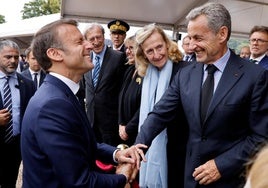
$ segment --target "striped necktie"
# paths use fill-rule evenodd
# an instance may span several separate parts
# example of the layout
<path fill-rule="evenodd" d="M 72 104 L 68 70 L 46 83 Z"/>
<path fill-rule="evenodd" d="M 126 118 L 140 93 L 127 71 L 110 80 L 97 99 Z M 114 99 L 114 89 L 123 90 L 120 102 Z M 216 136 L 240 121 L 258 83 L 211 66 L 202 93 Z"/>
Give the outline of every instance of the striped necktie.
<path fill-rule="evenodd" d="M 100 57 L 99 56 L 95 56 L 95 65 L 93 75 L 93 84 L 95 88 L 98 80 L 100 68 Z"/>
<path fill-rule="evenodd" d="M 3 94 L 4 96 L 4 102 L 3 107 L 9 110 L 9 111 L 11 115 L 11 116 L 10 120 L 6 126 L 5 135 L 4 139 L 5 143 L 9 143 L 12 139 L 13 133 L 13 127 L 12 123 L 13 125 L 12 114 L 12 99 L 11 92 L 9 84 L 9 79 L 10 77 L 8 76 L 4 78 L 6 79 L 6 80 L 4 84 Z"/>

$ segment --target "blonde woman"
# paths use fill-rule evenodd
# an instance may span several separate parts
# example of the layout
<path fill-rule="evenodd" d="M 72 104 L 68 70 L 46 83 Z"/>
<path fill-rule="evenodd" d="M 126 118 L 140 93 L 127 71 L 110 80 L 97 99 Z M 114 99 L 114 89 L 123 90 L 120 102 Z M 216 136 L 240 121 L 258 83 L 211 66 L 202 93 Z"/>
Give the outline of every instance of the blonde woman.
<path fill-rule="evenodd" d="M 266 145 L 258 152 L 256 156 L 251 162 L 252 165 L 249 170 L 246 184 L 244 187 L 245 188 L 267 188 L 268 186 L 267 171 L 268 173 L 268 145 Z"/>
<path fill-rule="evenodd" d="M 139 128 L 143 123 L 148 114 L 153 108 L 168 87 L 173 77 L 177 73 L 178 69 L 187 64 L 182 62 L 182 53 L 180 52 L 176 43 L 169 39 L 162 28 L 154 24 L 150 24 L 138 31 L 136 35 L 137 47 L 135 55 L 137 65 L 138 74 L 143 77 L 143 78 L 140 113 L 139 120 Z M 167 141 L 167 130 L 163 130 L 153 141 L 146 155 L 147 163 L 142 163 L 140 171 L 139 182 L 140 187 L 159 187 L 164 188 L 169 187 L 167 178 L 168 170 L 168 166 L 167 161 L 170 162 L 167 158 Z M 181 159 L 177 159 L 181 162 L 180 169 L 175 169 L 179 171 L 183 171 L 184 157 Z M 179 177 L 184 177 L 180 173 L 177 179 L 178 181 Z M 170 124 L 176 124 L 174 121 Z M 185 156 L 183 152 L 181 156 Z M 172 182 L 170 178 L 168 182 Z"/>
<path fill-rule="evenodd" d="M 129 146 L 134 144 L 137 135 L 138 129 L 139 114 L 141 94 L 142 84 L 142 77 L 137 74 L 134 49 L 136 45 L 135 35 L 127 38 L 124 43 L 126 51 L 128 62 L 127 61 L 128 67 L 125 73 L 121 90 L 119 96 L 119 135 L 123 143 L 129 145 Z"/>

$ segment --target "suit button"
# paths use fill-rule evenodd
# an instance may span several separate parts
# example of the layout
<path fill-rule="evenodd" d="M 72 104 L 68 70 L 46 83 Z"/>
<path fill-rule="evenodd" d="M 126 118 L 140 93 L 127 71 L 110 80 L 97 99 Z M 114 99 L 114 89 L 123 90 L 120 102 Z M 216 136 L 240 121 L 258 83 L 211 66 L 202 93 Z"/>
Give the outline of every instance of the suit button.
<path fill-rule="evenodd" d="M 204 135 L 201 140 L 204 141 L 208 140 L 207 139 Z"/>

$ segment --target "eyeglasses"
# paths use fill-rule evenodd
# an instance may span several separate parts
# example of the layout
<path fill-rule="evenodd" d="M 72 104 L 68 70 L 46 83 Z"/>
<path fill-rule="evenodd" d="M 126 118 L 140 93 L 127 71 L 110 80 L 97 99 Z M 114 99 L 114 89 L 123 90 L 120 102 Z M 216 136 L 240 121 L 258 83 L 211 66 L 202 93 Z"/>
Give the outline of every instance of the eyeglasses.
<path fill-rule="evenodd" d="M 252 43 L 256 42 L 261 44 L 265 44 L 263 43 L 268 42 L 267 40 L 259 39 L 250 39 L 249 42 Z"/>

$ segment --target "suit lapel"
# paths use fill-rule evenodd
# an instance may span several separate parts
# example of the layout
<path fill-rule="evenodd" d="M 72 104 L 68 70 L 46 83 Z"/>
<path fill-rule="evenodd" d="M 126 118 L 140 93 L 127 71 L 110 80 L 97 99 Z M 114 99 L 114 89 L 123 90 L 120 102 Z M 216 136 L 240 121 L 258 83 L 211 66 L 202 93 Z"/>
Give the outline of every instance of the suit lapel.
<path fill-rule="evenodd" d="M 22 100 L 26 95 L 25 87 L 26 88 L 24 85 L 25 84 L 24 81 L 20 75 L 21 74 L 17 74 L 18 83 L 19 87 L 20 96 L 21 106 L 24 106 L 24 100 Z"/>
<path fill-rule="evenodd" d="M 193 71 L 191 71 L 190 80 L 189 91 L 193 92 L 188 94 L 190 95 L 188 96 L 193 96 L 191 97 L 189 103 L 195 108 L 193 108 L 195 116 L 198 117 L 199 123 L 200 121 L 200 101 L 202 84 L 203 70 L 203 64 L 201 63 L 196 63 L 195 67 L 194 65 L 193 67 Z"/>
<path fill-rule="evenodd" d="M 92 71 L 94 71 L 94 69 L 90 71 L 89 72 L 89 79 L 92 87 L 96 90 L 100 84 L 101 80 L 102 80 L 103 74 L 105 71 L 107 65 L 108 67 L 108 59 L 110 59 L 110 50 L 113 50 L 110 48 L 106 48 L 103 59 L 101 64 L 98 80 L 95 88 L 93 85 L 92 75 Z"/>
<path fill-rule="evenodd" d="M 260 65 L 265 68 L 267 69 L 268 67 L 268 56 L 266 56 L 263 58 L 262 59 L 259 63 L 259 65 Z"/>
<path fill-rule="evenodd" d="M 221 78 L 218 84 L 217 88 L 215 92 L 208 110 L 207 118 L 209 117 L 216 107 L 220 102 L 228 93 L 238 81 L 243 74 L 243 71 L 241 71 L 242 66 L 243 68 L 243 63 L 238 60 L 240 59 L 235 58 L 233 54 L 232 54 L 227 63 Z"/>
<path fill-rule="evenodd" d="M 4 108 L 3 107 L 3 105 L 2 96 L 0 92 L 0 109 Z"/>
<path fill-rule="evenodd" d="M 49 82 L 50 84 L 55 85 L 55 87 L 59 88 L 61 91 L 70 101 L 74 106 L 75 109 L 76 107 L 76 111 L 80 114 L 81 120 L 83 122 L 85 122 L 80 126 L 84 126 L 85 128 L 85 130 L 87 130 L 85 134 L 89 135 L 88 134 L 93 135 L 90 125 L 89 121 L 84 110 L 76 97 L 69 87 L 63 82 L 59 79 L 49 74 L 47 74 L 45 78 L 45 81 Z M 90 135 L 89 138 L 90 139 L 92 139 L 94 136 L 90 138 Z"/>
<path fill-rule="evenodd" d="M 111 55 L 110 50 L 113 50 L 110 48 L 106 48 L 106 51 L 105 51 L 102 63 L 100 70 L 98 81 L 97 86 L 97 88 L 102 79 L 104 71 L 105 73 L 106 71 L 105 72 L 107 65 L 108 67 L 108 63 L 109 61 L 107 60 L 111 59 L 110 56 Z"/>
<path fill-rule="evenodd" d="M 29 70 L 30 69 L 25 70 L 28 71 L 26 73 L 30 80 L 31 79 L 32 81 L 32 76 Z"/>

